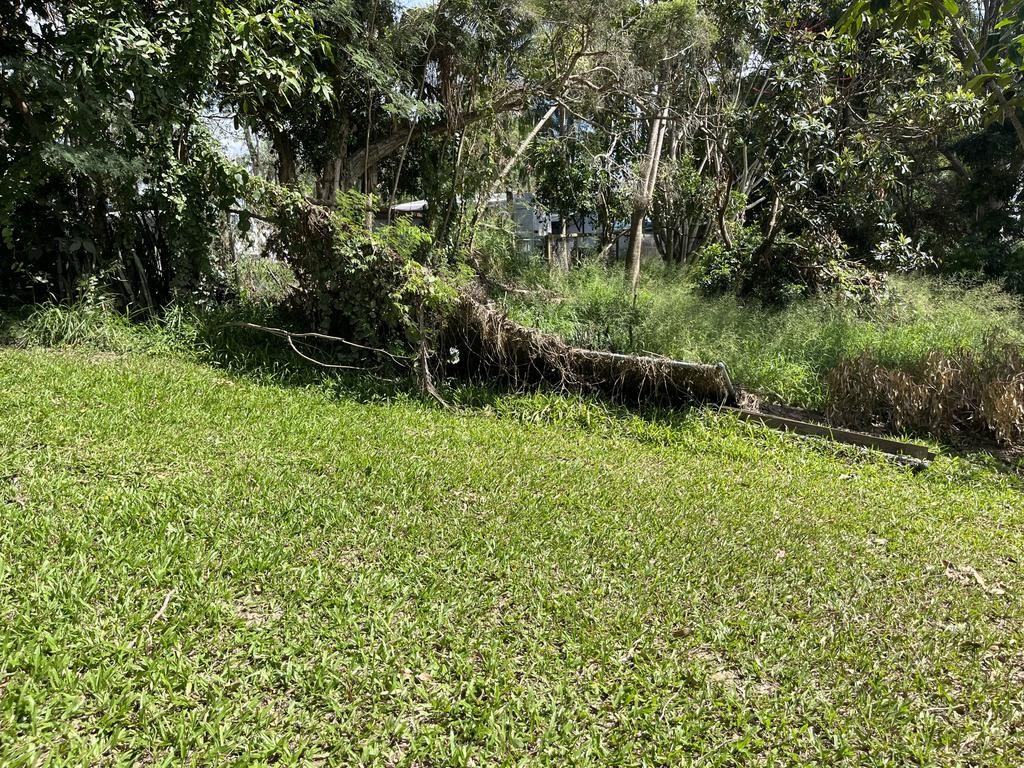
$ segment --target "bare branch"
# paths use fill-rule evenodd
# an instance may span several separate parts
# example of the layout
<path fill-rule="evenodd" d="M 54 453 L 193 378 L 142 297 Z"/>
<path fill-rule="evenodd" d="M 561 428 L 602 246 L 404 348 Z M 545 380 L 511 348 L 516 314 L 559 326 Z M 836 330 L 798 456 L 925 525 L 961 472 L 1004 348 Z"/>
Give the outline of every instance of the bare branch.
<path fill-rule="evenodd" d="M 232 322 L 231 326 L 256 330 L 285 339 L 290 342 L 294 339 L 314 338 L 343 344 L 358 349 L 385 355 L 397 364 L 404 365 L 413 358 L 409 356 L 397 355 L 383 349 L 364 345 L 339 337 L 313 332 L 293 332 L 278 328 L 263 326 L 257 324 L 245 322 Z M 317 363 L 328 367 L 353 368 L 349 366 L 337 366 Z M 366 370 L 361 368 L 354 368 L 360 370 Z"/>

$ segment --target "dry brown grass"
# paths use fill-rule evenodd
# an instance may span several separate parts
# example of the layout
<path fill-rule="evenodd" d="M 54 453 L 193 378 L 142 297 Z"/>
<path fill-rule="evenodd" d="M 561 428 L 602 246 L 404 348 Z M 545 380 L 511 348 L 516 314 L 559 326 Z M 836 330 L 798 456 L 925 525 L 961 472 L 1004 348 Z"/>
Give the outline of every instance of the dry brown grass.
<path fill-rule="evenodd" d="M 1024 348 L 991 339 L 980 351 L 963 350 L 950 354 L 933 351 L 911 370 L 886 367 L 868 352 L 843 362 L 829 373 L 826 380 L 828 413 L 832 420 L 852 426 L 879 426 L 897 432 L 917 432 L 941 439 L 969 437 L 991 439 L 1008 448 L 1024 449 Z"/>

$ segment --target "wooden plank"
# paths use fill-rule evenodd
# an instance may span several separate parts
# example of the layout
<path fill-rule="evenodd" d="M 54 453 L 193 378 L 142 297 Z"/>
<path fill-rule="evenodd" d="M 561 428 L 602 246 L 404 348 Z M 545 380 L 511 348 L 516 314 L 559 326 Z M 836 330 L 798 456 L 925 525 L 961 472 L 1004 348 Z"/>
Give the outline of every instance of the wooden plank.
<path fill-rule="evenodd" d="M 898 441 L 858 432 L 740 409 L 726 407 L 721 410 L 733 413 L 743 420 L 762 424 L 767 427 L 809 436 L 821 437 L 843 443 L 875 449 L 885 453 L 897 456 L 908 456 L 921 461 L 929 462 L 935 458 L 935 454 L 923 445 Z"/>

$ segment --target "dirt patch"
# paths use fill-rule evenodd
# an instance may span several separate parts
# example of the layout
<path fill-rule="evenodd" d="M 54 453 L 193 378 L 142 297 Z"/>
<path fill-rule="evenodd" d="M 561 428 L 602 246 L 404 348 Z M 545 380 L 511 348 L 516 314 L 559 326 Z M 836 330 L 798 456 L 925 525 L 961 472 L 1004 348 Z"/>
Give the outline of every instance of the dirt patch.
<path fill-rule="evenodd" d="M 761 697 L 773 695 L 779 691 L 779 686 L 773 681 L 763 678 L 752 678 L 743 674 L 738 668 L 730 664 L 707 645 L 701 645 L 691 650 L 689 654 L 690 658 L 705 670 L 706 679 L 719 688 L 743 697 Z"/>
<path fill-rule="evenodd" d="M 235 612 L 237 616 L 251 626 L 257 626 L 276 621 L 282 618 L 284 614 L 283 610 L 259 594 L 252 594 L 244 597 L 235 603 Z"/>

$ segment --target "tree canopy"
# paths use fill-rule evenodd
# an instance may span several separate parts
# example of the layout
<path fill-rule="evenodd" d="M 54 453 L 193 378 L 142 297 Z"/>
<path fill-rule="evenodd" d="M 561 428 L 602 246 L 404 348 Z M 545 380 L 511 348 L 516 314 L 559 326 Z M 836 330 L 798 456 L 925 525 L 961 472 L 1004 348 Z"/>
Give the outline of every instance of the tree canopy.
<path fill-rule="evenodd" d="M 233 248 L 255 218 L 281 224 L 266 202 L 285 194 L 366 231 L 360 247 L 371 253 L 396 249 L 432 272 L 475 263 L 481 214 L 499 187 L 533 195 L 538 205 L 567 219 L 598 221 L 604 246 L 627 237 L 626 268 L 635 286 L 645 229 L 666 261 L 698 270 L 705 288 L 780 297 L 891 270 L 925 269 L 984 273 L 1024 288 L 1024 245 L 1020 212 L 1024 147 L 1024 2 L 768 0 L 734 3 L 717 0 L 486 0 L 442 0 L 409 9 L 389 0 L 122 2 L 118 0 L 16 0 L 4 18 L 0 57 L 0 291 L 8 300 L 75 296 L 85 281 L 102 282 L 128 305 L 155 311 L 175 299 L 205 300 L 230 294 Z M 428 240 L 391 236 L 379 214 L 398 200 L 426 198 Z M 277 235 L 265 242 L 282 257 L 297 258 Z M 329 258 L 313 272 L 345 272 Z M 315 293 L 331 282 L 326 276 L 303 289 Z"/>

